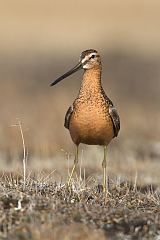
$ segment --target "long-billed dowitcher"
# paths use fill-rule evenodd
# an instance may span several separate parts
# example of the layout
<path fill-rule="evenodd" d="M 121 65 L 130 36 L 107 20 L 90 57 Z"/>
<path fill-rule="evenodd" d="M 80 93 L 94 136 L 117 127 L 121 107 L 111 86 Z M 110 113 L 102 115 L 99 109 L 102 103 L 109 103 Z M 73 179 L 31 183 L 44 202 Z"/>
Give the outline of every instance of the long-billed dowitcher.
<path fill-rule="evenodd" d="M 70 184 L 72 177 L 77 165 L 78 161 L 78 147 L 80 143 L 91 145 L 100 145 L 104 146 L 104 157 L 102 162 L 103 172 L 103 187 L 104 193 L 106 190 L 106 148 L 112 139 L 117 136 L 120 129 L 120 121 L 118 113 L 111 100 L 107 96 L 104 91 L 101 84 L 101 75 L 102 69 L 100 56 L 96 50 L 91 49 L 81 52 L 79 61 L 77 65 L 73 68 L 61 76 L 51 83 L 51 87 L 56 84 L 65 78 L 69 76 L 75 72 L 83 68 L 84 70 L 83 78 L 80 90 L 78 96 L 68 110 L 65 117 L 65 121 L 64 125 L 69 131 L 72 139 L 76 146 L 76 151 L 74 163 L 69 179 L 68 184 Z"/>

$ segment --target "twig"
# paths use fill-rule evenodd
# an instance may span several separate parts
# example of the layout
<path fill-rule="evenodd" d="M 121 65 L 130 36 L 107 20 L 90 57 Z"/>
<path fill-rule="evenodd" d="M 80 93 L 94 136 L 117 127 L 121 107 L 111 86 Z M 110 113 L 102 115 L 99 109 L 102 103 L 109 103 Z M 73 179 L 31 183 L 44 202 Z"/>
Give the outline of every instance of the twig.
<path fill-rule="evenodd" d="M 25 189 L 26 185 L 26 171 L 27 157 L 27 152 L 25 144 L 24 134 L 21 121 L 18 119 L 17 124 L 11 126 L 19 127 L 22 141 L 23 153 L 23 184 L 24 184 L 23 188 Z"/>

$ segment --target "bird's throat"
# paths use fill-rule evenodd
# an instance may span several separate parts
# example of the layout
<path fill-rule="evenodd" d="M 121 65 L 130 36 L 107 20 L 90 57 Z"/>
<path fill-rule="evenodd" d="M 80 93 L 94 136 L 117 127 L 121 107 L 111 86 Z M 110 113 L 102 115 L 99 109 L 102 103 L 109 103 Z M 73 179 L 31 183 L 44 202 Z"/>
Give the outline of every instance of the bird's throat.
<path fill-rule="evenodd" d="M 97 69 L 93 69 L 85 70 L 83 77 L 82 85 L 81 86 L 80 91 L 80 95 L 82 92 L 83 96 L 85 94 L 95 94 L 101 90 L 101 69 L 99 68 L 95 68 Z"/>

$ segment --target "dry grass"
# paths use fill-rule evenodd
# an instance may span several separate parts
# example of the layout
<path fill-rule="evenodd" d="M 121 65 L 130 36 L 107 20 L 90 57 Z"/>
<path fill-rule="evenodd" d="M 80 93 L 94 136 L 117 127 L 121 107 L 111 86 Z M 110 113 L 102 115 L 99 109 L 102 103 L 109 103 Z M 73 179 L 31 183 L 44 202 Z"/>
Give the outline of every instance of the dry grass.
<path fill-rule="evenodd" d="M 0 237 L 6 239 L 46 239 L 98 239 L 101 235 L 101 239 L 155 239 L 160 233 L 160 216 L 159 212 L 160 206 L 160 193 L 157 187 L 148 185 L 139 187 L 138 185 L 127 182 L 116 182 L 113 180 L 109 180 L 109 192 L 105 197 L 101 190 L 101 185 L 97 185 L 93 182 L 89 181 L 84 182 L 79 180 L 73 182 L 72 189 L 68 189 L 64 183 L 58 184 L 51 178 L 47 180 L 47 175 L 42 179 L 35 175 L 30 175 L 27 179 L 25 192 L 21 175 L 15 174 L 5 174 L 1 175 L 0 184 Z"/>

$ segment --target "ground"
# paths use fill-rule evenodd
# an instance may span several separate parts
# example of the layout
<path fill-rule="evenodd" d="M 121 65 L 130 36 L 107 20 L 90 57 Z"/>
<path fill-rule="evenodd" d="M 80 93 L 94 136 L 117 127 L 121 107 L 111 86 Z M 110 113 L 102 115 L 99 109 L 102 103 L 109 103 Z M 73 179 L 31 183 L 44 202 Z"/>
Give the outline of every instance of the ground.
<path fill-rule="evenodd" d="M 45 239 L 110 239 L 159 239 L 160 233 L 160 193 L 157 186 L 149 185 L 139 186 L 135 183 L 127 182 L 119 182 L 112 179 L 108 179 L 108 194 L 103 194 L 101 185 L 97 185 L 91 181 L 84 181 L 77 178 L 72 183 L 72 187 L 69 189 L 65 183 L 61 183 L 52 182 L 48 174 L 43 173 L 43 178 L 39 179 L 35 174 L 28 175 L 25 185 L 21 176 L 14 173 L 6 174 L 8 173 L 1 174 L 0 183 L 0 239 L 14 239 L 18 240 L 23 239 Z"/>

